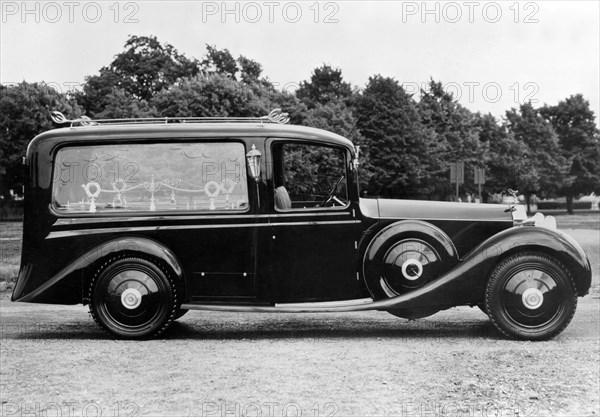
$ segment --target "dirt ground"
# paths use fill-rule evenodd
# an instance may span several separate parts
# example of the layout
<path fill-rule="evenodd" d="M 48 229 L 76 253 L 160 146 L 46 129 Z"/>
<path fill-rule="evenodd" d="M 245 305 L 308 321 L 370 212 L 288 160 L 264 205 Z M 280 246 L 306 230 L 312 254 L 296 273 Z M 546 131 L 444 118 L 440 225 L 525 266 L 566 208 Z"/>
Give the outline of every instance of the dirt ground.
<path fill-rule="evenodd" d="M 10 303 L 7 292 L 0 298 L 0 380 L 1 416 L 213 416 L 218 417 L 253 416 L 269 417 L 280 416 L 469 416 L 600 416 L 600 298 L 599 294 L 600 234 L 597 230 L 567 230 L 585 246 L 594 267 L 594 292 L 579 301 L 578 311 L 569 327 L 554 340 L 545 342 L 520 342 L 503 339 L 480 310 L 466 307 L 455 308 L 418 321 L 406 321 L 382 312 L 324 314 L 250 314 L 191 311 L 172 327 L 164 339 L 141 342 L 115 341 L 97 328 L 84 307 Z"/>

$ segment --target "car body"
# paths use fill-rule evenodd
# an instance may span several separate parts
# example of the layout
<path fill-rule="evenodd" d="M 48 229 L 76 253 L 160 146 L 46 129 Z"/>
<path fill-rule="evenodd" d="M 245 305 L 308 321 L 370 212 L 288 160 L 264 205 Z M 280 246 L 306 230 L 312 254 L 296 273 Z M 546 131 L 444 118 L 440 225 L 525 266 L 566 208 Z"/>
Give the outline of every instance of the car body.
<path fill-rule="evenodd" d="M 257 119 L 163 119 L 92 122 L 87 119 L 71 121 L 71 126 L 42 133 L 30 142 L 25 160 L 27 174 L 21 268 L 11 300 L 36 303 L 89 304 L 93 318 L 104 328 L 120 338 L 143 338 L 161 335 L 174 320 L 190 309 L 250 312 L 329 312 L 383 310 L 404 318 L 420 318 L 457 305 L 480 306 L 506 336 L 532 340 L 552 338 L 567 326 L 575 310 L 577 297 L 587 294 L 592 279 L 589 261 L 581 246 L 541 214 L 528 220 L 519 206 L 359 198 L 358 149 L 347 138 L 315 128 L 283 124 L 286 115 L 276 111 Z"/>

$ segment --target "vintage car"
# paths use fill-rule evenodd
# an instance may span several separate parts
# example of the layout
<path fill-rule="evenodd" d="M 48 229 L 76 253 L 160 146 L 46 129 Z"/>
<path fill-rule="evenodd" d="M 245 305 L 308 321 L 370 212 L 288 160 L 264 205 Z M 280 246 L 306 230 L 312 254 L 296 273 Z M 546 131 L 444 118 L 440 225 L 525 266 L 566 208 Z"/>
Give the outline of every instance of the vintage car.
<path fill-rule="evenodd" d="M 577 298 L 589 292 L 591 272 L 588 258 L 576 240 L 557 230 L 554 219 L 540 214 L 528 219 L 521 206 L 359 198 L 358 149 L 348 139 L 320 129 L 286 124 L 288 116 L 277 109 L 267 116 L 256 118 L 175 118 L 93 121 L 87 118 L 68 120 L 56 111 L 52 118 L 71 126 L 42 133 L 31 141 L 24 162 L 27 172 L 21 269 L 11 300 L 32 303 L 88 304 L 95 322 L 115 336 L 134 339 L 157 337 L 188 310 L 255 312 L 337 312 L 381 310 L 402 318 L 417 319 L 457 305 L 480 306 L 500 332 L 511 338 L 534 340 L 549 339 L 564 330 L 575 313 Z"/>

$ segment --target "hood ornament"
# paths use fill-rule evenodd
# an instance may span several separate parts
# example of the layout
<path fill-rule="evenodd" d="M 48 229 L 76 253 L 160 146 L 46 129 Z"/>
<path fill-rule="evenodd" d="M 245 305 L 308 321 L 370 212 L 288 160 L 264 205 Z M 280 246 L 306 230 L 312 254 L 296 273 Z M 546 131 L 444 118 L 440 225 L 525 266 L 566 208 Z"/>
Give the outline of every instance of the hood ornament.
<path fill-rule="evenodd" d="M 506 212 L 513 212 L 517 210 L 517 209 L 515 206 L 516 203 L 518 203 L 518 190 L 513 190 L 509 188 L 507 191 L 513 198 L 513 201 L 505 211 Z"/>

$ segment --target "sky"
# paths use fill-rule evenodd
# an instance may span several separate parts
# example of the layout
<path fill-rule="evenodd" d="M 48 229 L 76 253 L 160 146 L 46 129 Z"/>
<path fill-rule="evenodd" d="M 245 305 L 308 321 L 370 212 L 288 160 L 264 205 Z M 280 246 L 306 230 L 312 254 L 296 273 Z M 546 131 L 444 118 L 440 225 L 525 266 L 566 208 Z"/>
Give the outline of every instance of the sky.
<path fill-rule="evenodd" d="M 154 35 L 163 43 L 169 43 L 186 56 L 201 59 L 206 51 L 206 44 L 229 50 L 235 58 L 242 54 L 263 64 L 263 74 L 280 88 L 293 91 L 301 81 L 309 79 L 313 69 L 324 64 L 340 68 L 345 80 L 362 89 L 371 76 L 378 74 L 395 78 L 410 93 L 417 93 L 431 78 L 442 83 L 467 108 L 502 117 L 507 110 L 527 101 L 537 106 L 556 103 L 580 92 L 589 102 L 598 119 L 600 112 L 600 1 L 463 1 L 449 2 L 427 1 L 266 1 L 249 2 L 193 1 L 67 1 L 43 2 L 1 1 L 0 54 L 0 82 L 5 85 L 20 82 L 45 82 L 64 92 L 82 85 L 86 76 L 95 74 L 121 51 L 129 35 L 147 36 Z"/>

